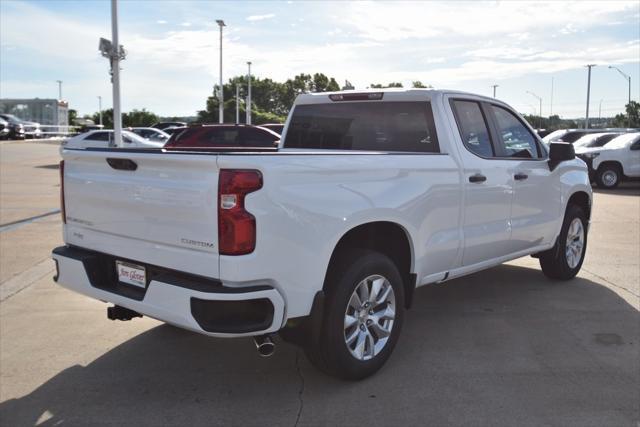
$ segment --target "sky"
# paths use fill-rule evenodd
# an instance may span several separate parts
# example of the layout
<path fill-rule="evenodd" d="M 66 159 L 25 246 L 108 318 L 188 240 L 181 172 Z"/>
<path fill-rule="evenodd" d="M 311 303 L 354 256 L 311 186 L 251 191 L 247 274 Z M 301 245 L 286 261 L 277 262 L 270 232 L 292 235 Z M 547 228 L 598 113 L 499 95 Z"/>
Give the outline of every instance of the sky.
<path fill-rule="evenodd" d="M 300 73 L 323 73 L 343 84 L 346 79 L 361 90 L 373 83 L 401 82 L 407 87 L 416 79 L 440 89 L 452 89 L 490 95 L 497 84 L 497 96 L 525 114 L 539 113 L 539 100 L 528 91 L 542 98 L 542 115 L 547 116 L 552 112 L 564 118 L 577 118 L 586 115 L 587 64 L 598 64 L 592 69 L 590 117 L 611 116 L 623 111 L 628 95 L 628 82 L 611 65 L 631 76 L 633 100 L 640 99 L 640 1 L 525 2 L 521 1 L 453 2 L 203 1 L 144 1 L 120 0 L 119 5 L 120 42 L 128 53 L 121 65 L 122 106 L 124 111 L 144 108 L 164 116 L 189 116 L 205 108 L 205 102 L 219 78 L 219 30 L 215 19 L 225 20 L 223 44 L 223 80 L 248 72 L 246 63 L 251 60 L 253 76 L 281 81 Z M 98 111 L 98 96 L 102 96 L 103 108 L 111 107 L 111 90 L 108 61 L 98 53 L 99 37 L 111 39 L 110 1 L 34 1 L 0 0 L 0 98 L 58 98 L 57 80 L 63 80 L 63 98 L 82 115 Z"/>

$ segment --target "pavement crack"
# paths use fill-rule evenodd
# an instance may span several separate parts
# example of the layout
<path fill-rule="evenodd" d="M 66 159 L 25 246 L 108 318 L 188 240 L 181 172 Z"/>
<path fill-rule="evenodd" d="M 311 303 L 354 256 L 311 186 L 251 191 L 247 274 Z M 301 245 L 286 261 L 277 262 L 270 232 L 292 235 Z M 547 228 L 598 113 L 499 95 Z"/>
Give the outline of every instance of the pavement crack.
<path fill-rule="evenodd" d="M 298 394 L 299 406 L 295 423 L 293 427 L 297 427 L 301 417 L 304 407 L 304 401 L 303 396 L 305 389 L 305 381 L 304 377 L 300 368 L 300 350 L 296 350 L 296 357 L 295 362 L 296 370 L 301 382 L 300 387 Z"/>
<path fill-rule="evenodd" d="M 588 270 L 583 267 L 583 271 L 584 270 L 588 273 L 593 275 L 604 281 L 610 285 L 628 292 L 636 297 L 640 297 L 640 295 L 629 289 L 612 282 L 604 277 L 597 274 L 593 272 Z"/>

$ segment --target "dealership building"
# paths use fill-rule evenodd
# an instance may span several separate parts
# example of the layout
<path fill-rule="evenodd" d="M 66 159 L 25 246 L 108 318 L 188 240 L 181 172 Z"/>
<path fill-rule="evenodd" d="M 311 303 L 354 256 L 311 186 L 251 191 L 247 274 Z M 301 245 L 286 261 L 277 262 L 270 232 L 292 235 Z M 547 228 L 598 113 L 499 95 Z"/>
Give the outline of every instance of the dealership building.
<path fill-rule="evenodd" d="M 68 111 L 68 102 L 62 100 L 50 99 L 42 99 L 36 98 L 34 99 L 0 99 L 0 113 L 11 114 L 25 121 L 36 122 L 46 126 L 69 126 Z"/>

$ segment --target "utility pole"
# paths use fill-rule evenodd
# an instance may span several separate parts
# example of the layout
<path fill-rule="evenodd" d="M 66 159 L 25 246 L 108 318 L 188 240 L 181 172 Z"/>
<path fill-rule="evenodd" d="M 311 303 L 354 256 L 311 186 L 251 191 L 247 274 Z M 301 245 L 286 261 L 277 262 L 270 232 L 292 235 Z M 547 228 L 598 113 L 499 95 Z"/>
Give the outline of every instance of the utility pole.
<path fill-rule="evenodd" d="M 100 96 L 98 96 L 99 106 L 99 124 L 102 128 L 103 124 L 102 109 L 102 97 Z"/>
<path fill-rule="evenodd" d="M 493 97 L 496 98 L 496 88 L 500 86 L 496 84 L 494 85 L 492 85 L 493 91 Z"/>
<path fill-rule="evenodd" d="M 553 114 L 553 108 L 552 110 L 553 104 L 554 85 L 554 77 L 552 76 L 551 82 L 551 86 L 550 103 L 550 112 L 549 116 L 551 117 Z"/>
<path fill-rule="evenodd" d="M 246 123 L 250 125 L 251 123 L 252 125 L 251 106 L 251 63 L 252 65 L 251 61 L 247 62 L 248 66 L 248 92 L 246 104 Z"/>
<path fill-rule="evenodd" d="M 56 80 L 56 81 L 58 84 L 58 92 L 59 92 L 58 96 L 58 100 L 62 100 L 62 83 L 64 83 L 60 80 Z"/>
<path fill-rule="evenodd" d="M 623 72 L 618 68 L 614 66 L 610 66 L 607 68 L 617 70 L 628 82 L 628 104 L 631 104 L 631 76 L 626 74 Z M 628 115 L 628 127 L 632 126 L 631 125 L 631 118 L 629 113 Z"/>
<path fill-rule="evenodd" d="M 533 96 L 539 100 L 539 111 L 538 109 L 539 117 L 539 129 L 542 129 L 542 98 L 534 93 L 530 91 L 527 91 L 525 92 Z"/>
<path fill-rule="evenodd" d="M 220 48 L 220 58 L 219 83 L 220 87 L 219 100 L 219 123 L 222 124 L 224 123 L 224 105 L 223 82 L 223 43 L 223 27 L 226 26 L 223 20 L 216 20 L 216 22 L 219 26 L 220 36 L 220 42 L 219 40 Z"/>
<path fill-rule="evenodd" d="M 239 124 L 239 101 L 240 103 L 239 94 L 239 85 L 240 84 L 236 83 L 236 95 L 235 99 L 236 109 L 236 124 Z"/>
<path fill-rule="evenodd" d="M 588 68 L 588 72 L 587 93 L 586 111 L 585 118 L 585 129 L 589 129 L 589 113 L 590 93 L 591 71 L 592 67 L 596 66 L 596 64 L 589 64 L 585 66 Z"/>

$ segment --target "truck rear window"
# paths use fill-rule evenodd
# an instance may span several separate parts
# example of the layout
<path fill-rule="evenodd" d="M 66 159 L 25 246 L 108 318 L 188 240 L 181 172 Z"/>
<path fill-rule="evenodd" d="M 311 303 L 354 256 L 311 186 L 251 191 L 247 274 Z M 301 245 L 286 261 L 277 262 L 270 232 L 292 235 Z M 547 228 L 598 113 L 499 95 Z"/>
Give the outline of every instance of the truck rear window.
<path fill-rule="evenodd" d="M 300 105 L 295 107 L 287 132 L 284 147 L 291 148 L 413 152 L 439 152 L 439 146 L 430 102 L 354 102 L 352 103 Z"/>

